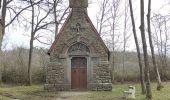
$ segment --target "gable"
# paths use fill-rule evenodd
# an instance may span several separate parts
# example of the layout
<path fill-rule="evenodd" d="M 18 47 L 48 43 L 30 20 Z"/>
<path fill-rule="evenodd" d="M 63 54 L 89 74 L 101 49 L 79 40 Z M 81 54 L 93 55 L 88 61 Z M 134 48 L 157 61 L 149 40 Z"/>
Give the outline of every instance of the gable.
<path fill-rule="evenodd" d="M 61 28 L 59 32 L 55 38 L 54 43 L 53 41 L 52 45 L 48 51 L 47 53 L 49 56 L 52 50 L 55 46 L 59 38 L 63 31 L 66 26 L 66 25 L 68 22 L 70 18 L 72 11 L 71 11 L 66 19 L 66 20 Z"/>
<path fill-rule="evenodd" d="M 87 14 L 85 15 L 87 16 L 85 16 L 88 23 L 90 24 L 91 28 L 97 36 L 99 41 L 101 42 L 103 47 L 105 48 L 106 52 L 110 53 L 109 52 L 109 50 L 100 36 L 98 32 L 92 22 Z"/>
<path fill-rule="evenodd" d="M 109 53 L 109 51 L 107 47 L 100 36 L 98 32 L 94 26 L 92 22 L 86 12 L 84 12 L 85 17 L 84 15 L 86 23 L 89 23 L 87 24 L 91 26 L 90 27 L 93 32 L 94 34 L 95 32 L 95 36 L 97 37 L 97 41 L 98 39 L 104 49 L 107 53 L 108 55 Z M 70 20 L 71 20 L 72 14 L 74 12 L 71 11 L 68 16 L 65 22 L 59 32 L 57 36 L 52 44 L 52 45 L 49 50 L 48 52 L 49 56 L 51 52 L 57 45 L 57 41 L 58 42 L 60 38 L 63 33 L 63 31 L 67 28 L 69 27 L 66 27 Z"/>

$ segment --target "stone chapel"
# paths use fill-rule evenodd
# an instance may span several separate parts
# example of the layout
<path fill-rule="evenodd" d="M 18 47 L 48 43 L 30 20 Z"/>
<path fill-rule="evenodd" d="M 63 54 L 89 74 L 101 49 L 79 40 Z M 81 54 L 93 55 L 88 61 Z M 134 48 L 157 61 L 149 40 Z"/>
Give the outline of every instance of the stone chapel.
<path fill-rule="evenodd" d="M 98 90 L 108 90 L 108 91 L 112 90 L 111 76 L 110 72 L 109 61 L 109 51 L 105 44 L 99 35 L 99 34 L 95 28 L 87 14 L 88 0 L 69 0 L 69 7 L 72 9 L 56 38 L 48 52 L 50 56 L 50 61 L 47 65 L 46 74 L 46 83 L 44 86 L 45 89 L 51 91 L 59 91 L 79 89 Z"/>

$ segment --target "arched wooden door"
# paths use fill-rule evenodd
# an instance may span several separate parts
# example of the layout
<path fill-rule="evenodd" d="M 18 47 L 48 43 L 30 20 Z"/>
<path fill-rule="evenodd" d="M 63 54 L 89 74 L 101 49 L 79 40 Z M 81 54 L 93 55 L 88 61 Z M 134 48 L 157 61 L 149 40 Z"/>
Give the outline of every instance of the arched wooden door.
<path fill-rule="evenodd" d="M 74 89 L 86 89 L 87 87 L 87 59 L 84 57 L 73 57 L 71 60 L 71 88 Z"/>

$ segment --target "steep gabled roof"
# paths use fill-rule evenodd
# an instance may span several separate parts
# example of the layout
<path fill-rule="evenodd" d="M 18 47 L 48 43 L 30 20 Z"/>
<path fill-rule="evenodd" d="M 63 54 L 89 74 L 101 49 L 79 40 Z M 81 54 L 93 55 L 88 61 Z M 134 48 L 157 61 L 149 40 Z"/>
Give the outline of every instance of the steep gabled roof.
<path fill-rule="evenodd" d="M 102 44 L 106 51 L 107 52 L 109 53 L 109 50 L 100 36 L 98 32 L 92 22 L 87 14 L 88 13 L 85 13 L 86 17 L 85 15 L 87 21 L 88 21 L 95 34 L 96 34 L 98 38 L 102 43 Z"/>
<path fill-rule="evenodd" d="M 68 22 L 72 14 L 72 11 L 71 11 L 68 16 L 62 27 L 59 32 L 54 41 L 52 44 L 52 45 L 48 51 L 47 54 L 49 54 L 49 56 L 52 50 L 55 46 L 64 29 L 66 26 L 66 25 Z M 109 52 L 109 50 L 100 36 L 98 32 L 90 19 L 86 12 L 85 11 L 85 16 L 86 20 L 90 25 L 92 29 L 98 38 L 102 43 L 102 44 L 108 54 Z"/>
<path fill-rule="evenodd" d="M 55 38 L 54 42 L 53 42 L 51 47 L 50 48 L 47 53 L 48 54 L 50 55 L 50 53 L 55 46 L 59 38 L 63 31 L 66 26 L 66 25 L 68 22 L 71 16 L 72 12 L 73 11 L 71 11 L 66 19 L 66 20 L 61 28 L 59 32 Z"/>

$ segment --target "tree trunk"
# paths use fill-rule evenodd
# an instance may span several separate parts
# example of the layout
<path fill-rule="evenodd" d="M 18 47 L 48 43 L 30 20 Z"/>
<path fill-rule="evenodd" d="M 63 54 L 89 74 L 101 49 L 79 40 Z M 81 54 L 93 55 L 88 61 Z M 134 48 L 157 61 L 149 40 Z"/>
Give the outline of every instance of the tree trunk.
<path fill-rule="evenodd" d="M 146 89 L 145 85 L 144 76 L 144 72 L 142 64 L 141 56 L 138 42 L 136 31 L 135 21 L 134 20 L 133 9 L 131 0 L 129 0 L 130 11 L 131 15 L 131 19 L 133 28 L 134 40 L 135 40 L 136 48 L 138 56 L 138 61 L 140 69 L 140 80 L 141 84 L 142 94 L 145 94 Z"/>
<path fill-rule="evenodd" d="M 3 60 L 2 55 L 3 57 L 2 52 L 0 49 L 0 58 L 1 56 L 0 61 L 0 85 L 2 82 L 2 74 L 3 70 L 2 72 L 2 64 L 3 66 L 2 62 L 2 58 Z"/>
<path fill-rule="evenodd" d="M 0 0 L 0 10 L 2 6 L 1 5 L 2 0 Z"/>
<path fill-rule="evenodd" d="M 124 42 L 123 47 L 123 65 L 122 78 L 122 83 L 124 83 L 125 79 L 125 59 L 126 45 L 126 35 L 127 21 L 127 12 L 126 7 L 127 9 L 126 4 L 126 0 L 125 3 L 125 8 L 124 9 L 125 13 L 124 22 L 124 26 L 123 39 Z"/>
<path fill-rule="evenodd" d="M 0 38 L 0 51 L 2 46 L 3 37 L 5 33 L 5 25 L 6 11 L 7 1 L 5 0 L 3 0 L 3 3 L 1 9 L 2 10 L 1 14 L 0 25 L 1 23 L 1 27 L 0 31 L 1 29 Z"/>
<path fill-rule="evenodd" d="M 151 51 L 152 57 L 152 61 L 154 69 L 157 79 L 157 90 L 159 90 L 163 87 L 162 84 L 159 72 L 159 70 L 156 64 L 155 56 L 154 49 L 152 41 L 151 25 L 150 24 L 150 18 L 151 12 L 150 14 L 151 10 L 151 0 L 149 0 L 148 7 L 147 21 L 148 27 L 148 32 L 149 40 Z"/>
<path fill-rule="evenodd" d="M 2 35 L 3 30 L 3 27 L 1 23 L 1 19 L 0 22 L 0 53 L 1 51 L 3 38 L 3 33 Z"/>
<path fill-rule="evenodd" d="M 31 38 L 30 43 L 29 57 L 28 66 L 28 80 L 27 85 L 32 85 L 32 78 L 31 75 L 32 77 L 31 72 L 31 66 L 32 58 L 33 44 L 33 38 Z"/>
<path fill-rule="evenodd" d="M 34 13 L 35 15 L 34 8 L 33 1 L 31 0 L 30 1 L 32 8 L 32 18 L 31 29 L 31 33 L 30 46 L 29 54 L 29 58 L 28 61 L 29 59 L 28 64 L 28 80 L 27 85 L 32 85 L 32 78 L 31 75 L 32 77 L 31 72 L 31 65 L 32 59 L 33 45 L 34 37 L 35 33 L 34 32 Z"/>
<path fill-rule="evenodd" d="M 144 0 L 140 0 L 140 4 L 141 12 L 140 10 L 141 16 L 141 24 L 140 28 L 142 41 L 143 48 L 144 58 L 145 68 L 145 72 L 146 86 L 146 98 L 147 100 L 151 100 L 152 98 L 151 86 L 150 79 L 150 74 L 149 63 L 148 56 L 147 47 L 145 33 L 144 17 Z"/>
<path fill-rule="evenodd" d="M 115 72 L 115 41 L 114 43 L 115 39 L 115 29 L 114 31 L 115 27 L 115 18 L 117 17 L 113 17 L 112 28 L 113 26 L 112 30 L 112 34 L 113 32 L 112 37 L 112 50 L 113 50 L 111 54 L 111 60 L 110 58 L 111 62 L 111 79 L 112 83 L 115 83 L 115 76 L 114 78 Z"/>
<path fill-rule="evenodd" d="M 57 16 L 56 11 L 57 13 L 56 8 L 57 3 L 56 5 L 57 1 L 55 0 L 54 1 L 54 6 L 53 4 L 54 10 L 54 15 L 55 27 L 55 38 L 53 39 L 56 39 L 58 32 L 58 25 Z"/>
<path fill-rule="evenodd" d="M 111 18 L 113 19 L 112 22 L 113 23 L 110 23 L 111 28 L 112 32 L 111 39 L 112 37 L 112 50 L 113 50 L 112 54 L 111 58 L 112 57 L 111 61 L 112 65 L 112 83 L 116 82 L 115 81 L 115 76 L 114 78 L 115 72 L 115 34 L 116 26 L 117 26 L 116 22 L 117 16 L 119 19 L 120 16 L 118 14 L 119 10 L 118 12 L 119 9 L 118 9 L 120 5 L 120 1 L 122 0 L 112 0 L 111 4 L 112 2 L 111 9 Z"/>
<path fill-rule="evenodd" d="M 5 21 L 6 15 L 7 1 L 5 0 L 3 0 L 2 11 L 2 15 L 1 13 L 2 19 L 1 17 L 2 30 L 2 38 L 4 36 L 5 30 Z"/>
<path fill-rule="evenodd" d="M 1 19 L 0 22 L 0 57 L 2 57 L 2 49 L 1 51 L 3 37 L 2 34 L 2 28 Z M 0 83 L 2 83 L 2 60 L 1 59 L 3 58 L 0 58 L 0 68 L 1 66 L 0 71 Z"/>
<path fill-rule="evenodd" d="M 114 75 L 115 71 L 113 70 L 115 70 L 114 65 L 115 67 L 115 55 L 113 50 L 110 54 L 111 57 L 110 58 L 111 67 L 110 71 L 111 75 L 111 82 L 114 83 L 115 83 Z"/>
<path fill-rule="evenodd" d="M 8 1 L 4 0 L 3 1 L 2 7 L 1 4 L 2 0 L 0 0 L 0 9 L 2 10 L 1 14 L 0 25 L 0 54 L 1 52 L 2 47 L 3 37 L 5 33 L 5 24 L 6 10 L 7 2 Z M 0 82 L 2 82 L 2 74 L 0 70 Z"/>

